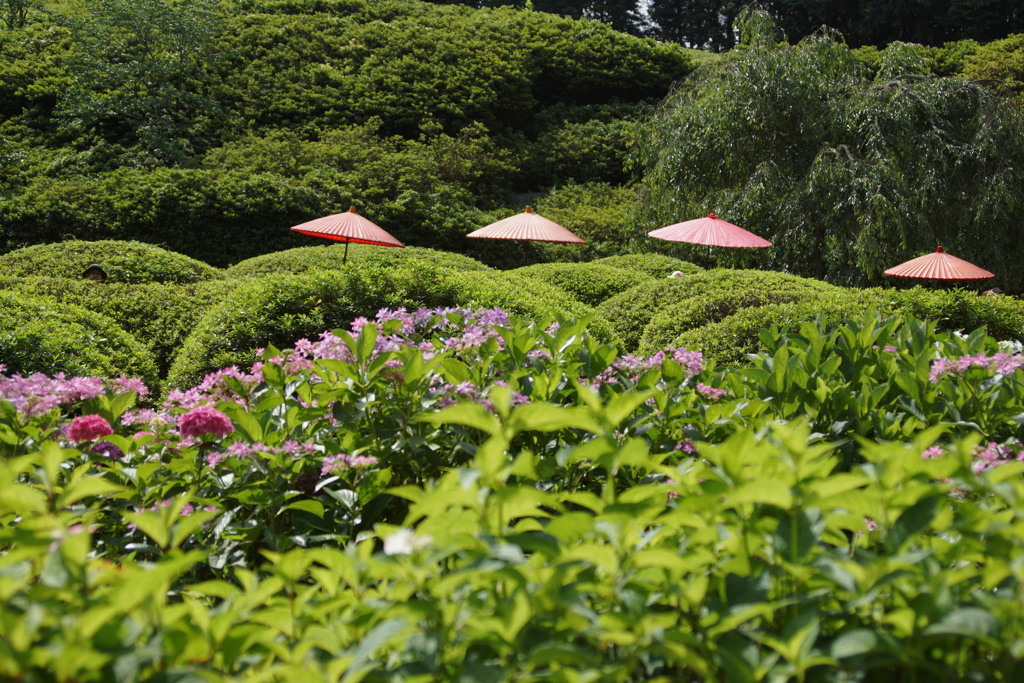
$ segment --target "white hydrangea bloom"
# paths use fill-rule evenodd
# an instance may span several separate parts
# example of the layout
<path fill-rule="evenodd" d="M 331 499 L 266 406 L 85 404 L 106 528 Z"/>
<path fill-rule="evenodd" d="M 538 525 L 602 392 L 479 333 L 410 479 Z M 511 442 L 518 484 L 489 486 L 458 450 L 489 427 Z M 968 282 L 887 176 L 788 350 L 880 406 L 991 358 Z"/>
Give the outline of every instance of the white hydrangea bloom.
<path fill-rule="evenodd" d="M 431 536 L 425 534 L 421 535 L 408 528 L 401 528 L 396 531 L 384 539 L 384 553 L 389 556 L 396 555 L 408 555 L 414 552 L 425 549 L 432 544 L 433 540 Z"/>

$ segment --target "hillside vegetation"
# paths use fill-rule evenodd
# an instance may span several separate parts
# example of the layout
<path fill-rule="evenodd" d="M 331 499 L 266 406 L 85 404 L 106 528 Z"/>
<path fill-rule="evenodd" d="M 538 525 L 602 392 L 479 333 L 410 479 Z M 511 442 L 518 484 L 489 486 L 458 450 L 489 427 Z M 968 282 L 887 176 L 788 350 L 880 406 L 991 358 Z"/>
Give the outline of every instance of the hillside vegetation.
<path fill-rule="evenodd" d="M 1015 227 L 1021 201 L 1020 36 L 982 44 L 969 39 L 930 48 L 898 43 L 850 49 L 837 33 L 816 33 L 791 46 L 764 12 L 739 15 L 740 48 L 720 55 L 618 32 L 601 21 L 550 14 L 522 7 L 479 8 L 404 0 L 162 0 L 50 1 L 0 28 L 0 253 L 35 244 L 69 240 L 132 240 L 154 244 L 218 267 L 313 243 L 286 228 L 352 206 L 409 245 L 458 252 L 502 268 L 657 250 L 708 266 L 759 266 L 846 284 L 878 284 L 880 265 L 933 249 L 936 241 L 996 272 L 1007 291 L 1024 288 L 1015 271 Z M 776 249 L 756 254 L 682 251 L 645 237 L 651 228 L 711 211 L 775 239 Z M 586 248 L 488 244 L 463 237 L 476 228 L 522 210 L 527 202 L 585 238 Z"/>

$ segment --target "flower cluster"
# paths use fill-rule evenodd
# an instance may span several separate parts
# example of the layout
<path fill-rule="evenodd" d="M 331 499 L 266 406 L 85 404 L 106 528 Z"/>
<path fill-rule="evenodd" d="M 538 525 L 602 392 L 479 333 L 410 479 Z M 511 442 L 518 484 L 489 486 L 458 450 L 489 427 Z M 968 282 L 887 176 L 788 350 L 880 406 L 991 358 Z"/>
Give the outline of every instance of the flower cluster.
<path fill-rule="evenodd" d="M 108 421 L 98 414 L 91 414 L 74 418 L 65 430 L 65 435 L 71 442 L 78 443 L 94 441 L 115 432 Z"/>
<path fill-rule="evenodd" d="M 696 387 L 697 392 L 712 401 L 715 401 L 727 395 L 727 390 L 716 388 L 699 382 Z"/>
<path fill-rule="evenodd" d="M 975 450 L 975 458 L 972 466 L 972 470 L 977 473 L 985 471 L 1001 464 L 1018 461 L 1024 461 L 1024 450 L 1015 453 L 1013 449 L 1007 445 L 998 444 L 994 442 L 989 442 L 983 446 L 979 445 Z"/>
<path fill-rule="evenodd" d="M 670 348 L 645 358 L 630 354 L 624 355 L 614 360 L 611 365 L 590 381 L 592 387 L 597 388 L 606 383 L 617 383 L 622 376 L 629 377 L 631 382 L 636 382 L 642 373 L 654 367 L 661 367 L 665 361 L 669 358 L 683 367 L 688 378 L 698 374 L 703 370 L 703 357 L 700 352 L 692 351 L 682 348 Z"/>
<path fill-rule="evenodd" d="M 95 377 L 79 377 L 67 378 L 63 372 L 50 377 L 42 373 L 33 373 L 26 376 L 19 373 L 9 376 L 0 375 L 0 400 L 8 401 L 23 415 L 29 417 L 43 415 L 55 408 L 70 406 L 82 400 L 102 395 L 105 389 L 103 380 Z"/>
<path fill-rule="evenodd" d="M 429 547 L 433 542 L 433 538 L 425 534 L 416 534 L 411 528 L 401 528 L 384 538 L 383 549 L 384 553 L 389 556 L 400 555 L 409 555 Z"/>
<path fill-rule="evenodd" d="M 179 434 L 187 438 L 201 438 L 208 435 L 217 438 L 226 436 L 234 431 L 234 427 L 227 415 L 210 406 L 202 405 L 194 408 L 180 417 L 178 421 Z"/>
<path fill-rule="evenodd" d="M 994 370 L 1001 375 L 1009 375 L 1024 366 L 1024 355 L 999 352 L 992 356 L 982 354 L 962 356 L 958 358 L 950 358 L 940 357 L 932 362 L 930 376 L 930 381 L 935 382 L 943 375 L 950 375 L 961 376 L 972 367 L 979 367 Z"/>
<path fill-rule="evenodd" d="M 378 462 L 377 458 L 370 456 L 350 456 L 343 453 L 338 454 L 325 457 L 322 464 L 321 472 L 321 476 L 326 476 L 332 474 L 341 474 L 348 470 L 361 470 L 376 466 Z"/>

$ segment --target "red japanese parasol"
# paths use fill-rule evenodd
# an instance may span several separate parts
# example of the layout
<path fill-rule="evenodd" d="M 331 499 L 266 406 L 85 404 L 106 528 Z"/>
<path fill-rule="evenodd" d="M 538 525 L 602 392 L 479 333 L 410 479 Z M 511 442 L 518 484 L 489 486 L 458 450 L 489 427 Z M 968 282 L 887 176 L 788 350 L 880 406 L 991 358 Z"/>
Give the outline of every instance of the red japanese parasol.
<path fill-rule="evenodd" d="M 966 261 L 946 253 L 942 246 L 938 246 L 935 252 L 916 258 L 884 271 L 884 275 L 896 277 L 932 280 L 982 280 L 994 278 L 994 274 Z"/>
<path fill-rule="evenodd" d="M 562 226 L 533 212 L 532 207 L 526 206 L 525 212 L 501 220 L 468 234 L 468 238 L 481 238 L 586 244 L 586 242 Z"/>
<path fill-rule="evenodd" d="M 665 240 L 724 247 L 772 247 L 772 243 L 746 230 L 719 218 L 713 213 L 709 213 L 706 217 L 678 223 L 649 232 L 649 236 Z"/>
<path fill-rule="evenodd" d="M 391 247 L 404 247 L 405 245 L 377 225 L 357 213 L 354 205 L 346 212 L 315 219 L 290 228 L 293 232 L 342 242 L 346 244 L 343 262 L 347 262 L 348 244 L 353 243 Z"/>

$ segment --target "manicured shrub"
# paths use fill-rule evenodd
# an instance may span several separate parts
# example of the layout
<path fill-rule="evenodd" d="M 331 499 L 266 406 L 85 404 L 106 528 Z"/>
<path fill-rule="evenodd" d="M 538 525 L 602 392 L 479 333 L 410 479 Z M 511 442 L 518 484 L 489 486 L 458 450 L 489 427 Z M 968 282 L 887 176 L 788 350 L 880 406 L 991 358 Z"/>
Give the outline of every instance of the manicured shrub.
<path fill-rule="evenodd" d="M 459 290 L 458 306 L 499 307 L 511 314 L 529 320 L 541 321 L 561 316 L 582 320 L 589 319 L 588 331 L 597 339 L 604 342 L 616 341 L 617 337 L 608 322 L 592 307 L 578 300 L 563 290 L 550 284 L 507 271 L 493 272 L 472 271 L 453 274 L 452 278 Z"/>
<path fill-rule="evenodd" d="M 595 313 L 592 309 L 553 286 L 506 273 L 482 271 L 459 272 L 411 260 L 391 268 L 373 264 L 349 264 L 345 269 L 312 271 L 297 275 L 272 275 L 245 281 L 221 303 L 211 309 L 184 343 L 169 371 L 168 385 L 183 388 L 197 383 L 205 374 L 230 365 L 249 367 L 256 359 L 256 349 L 272 345 L 284 349 L 302 338 L 317 339 L 323 331 L 347 327 L 356 317 L 373 317 L 380 308 L 448 307 L 453 306 L 500 307 L 513 314 L 535 319 L 553 318 L 557 314 L 581 318 Z M 594 322 L 595 333 L 607 339 L 612 336 L 606 323 Z"/>
<path fill-rule="evenodd" d="M 615 295 L 640 284 L 654 280 L 652 276 L 642 272 L 627 272 L 610 266 L 592 263 L 545 263 L 519 268 L 509 272 L 532 278 L 543 280 L 565 291 L 578 300 L 592 306 L 596 306 Z"/>
<path fill-rule="evenodd" d="M 295 248 L 254 257 L 233 265 L 224 272 L 225 278 L 236 278 L 268 274 L 301 273 L 318 269 L 338 269 L 344 267 L 345 245 L 340 243 Z M 380 265 L 399 264 L 411 261 L 460 270 L 489 270 L 489 267 L 467 256 L 423 247 L 389 248 L 356 244 L 351 244 L 348 249 L 347 262 L 352 263 L 371 263 Z"/>
<path fill-rule="evenodd" d="M 754 289 L 723 292 L 711 291 L 685 299 L 674 304 L 660 309 L 645 327 L 638 344 L 638 349 L 642 352 L 653 352 L 670 344 L 682 333 L 723 319 L 736 313 L 741 309 L 762 306 L 767 304 L 792 303 L 809 296 L 813 298 L 816 294 L 806 295 L 784 290 L 776 292 Z"/>
<path fill-rule="evenodd" d="M 1012 296 L 1002 295 L 980 296 L 974 291 L 960 289 L 936 290 L 915 287 L 910 289 L 894 290 L 877 290 L 878 296 L 890 302 L 893 307 L 917 317 L 936 321 L 940 330 L 955 330 L 968 332 L 983 326 L 989 335 L 1002 340 L 1024 340 L 1024 302 Z"/>
<path fill-rule="evenodd" d="M 686 275 L 682 277 L 657 280 L 650 284 L 642 284 L 609 299 L 597 307 L 598 313 L 608 320 L 617 335 L 628 348 L 636 348 L 646 326 L 658 311 L 679 301 L 707 292 L 749 291 L 754 290 L 780 292 L 784 290 L 799 294 L 817 291 L 825 292 L 837 290 L 834 286 L 811 279 L 770 271 L 723 269 L 716 269 Z"/>
<path fill-rule="evenodd" d="M 681 333 L 673 340 L 674 344 L 702 352 L 706 358 L 713 358 L 720 364 L 735 364 L 745 362 L 747 354 L 756 352 L 759 347 L 759 333 L 776 325 L 783 331 L 796 330 L 803 323 L 822 318 L 826 325 L 835 323 L 875 306 L 883 315 L 892 313 L 893 309 L 885 307 L 875 293 L 860 290 L 835 288 L 834 293 L 808 293 L 801 301 L 744 308 L 719 321 Z"/>
<path fill-rule="evenodd" d="M 599 259 L 593 262 L 629 270 L 636 270 L 644 272 L 656 277 L 667 277 L 674 272 L 679 271 L 687 275 L 703 272 L 704 268 L 690 262 L 663 254 L 651 252 L 611 256 Z"/>
<path fill-rule="evenodd" d="M 160 377 L 165 376 L 180 346 L 209 308 L 218 303 L 236 287 L 238 283 L 227 280 L 210 280 L 185 284 L 162 283 L 128 284 L 104 283 L 56 278 L 0 278 L 0 289 L 26 295 L 42 295 L 51 296 L 64 303 L 81 306 L 114 322 L 149 348 L 154 357 Z"/>
<path fill-rule="evenodd" d="M 0 290 L 0 361 L 10 373 L 25 373 L 40 372 L 50 374 L 61 372 L 77 375 L 112 377 L 123 375 L 140 378 L 148 384 L 155 385 L 157 381 L 157 368 L 152 354 L 133 336 L 122 329 L 109 318 L 76 305 L 62 302 L 53 297 L 24 295 Z"/>
<path fill-rule="evenodd" d="M 50 277 L 80 279 L 89 265 L 98 264 L 104 269 L 108 283 L 189 283 L 221 278 L 219 270 L 201 261 L 147 243 L 132 241 L 106 240 L 90 241 L 74 240 L 70 241 L 29 246 L 0 255 L 0 271 L 5 275 L 19 277 Z"/>

